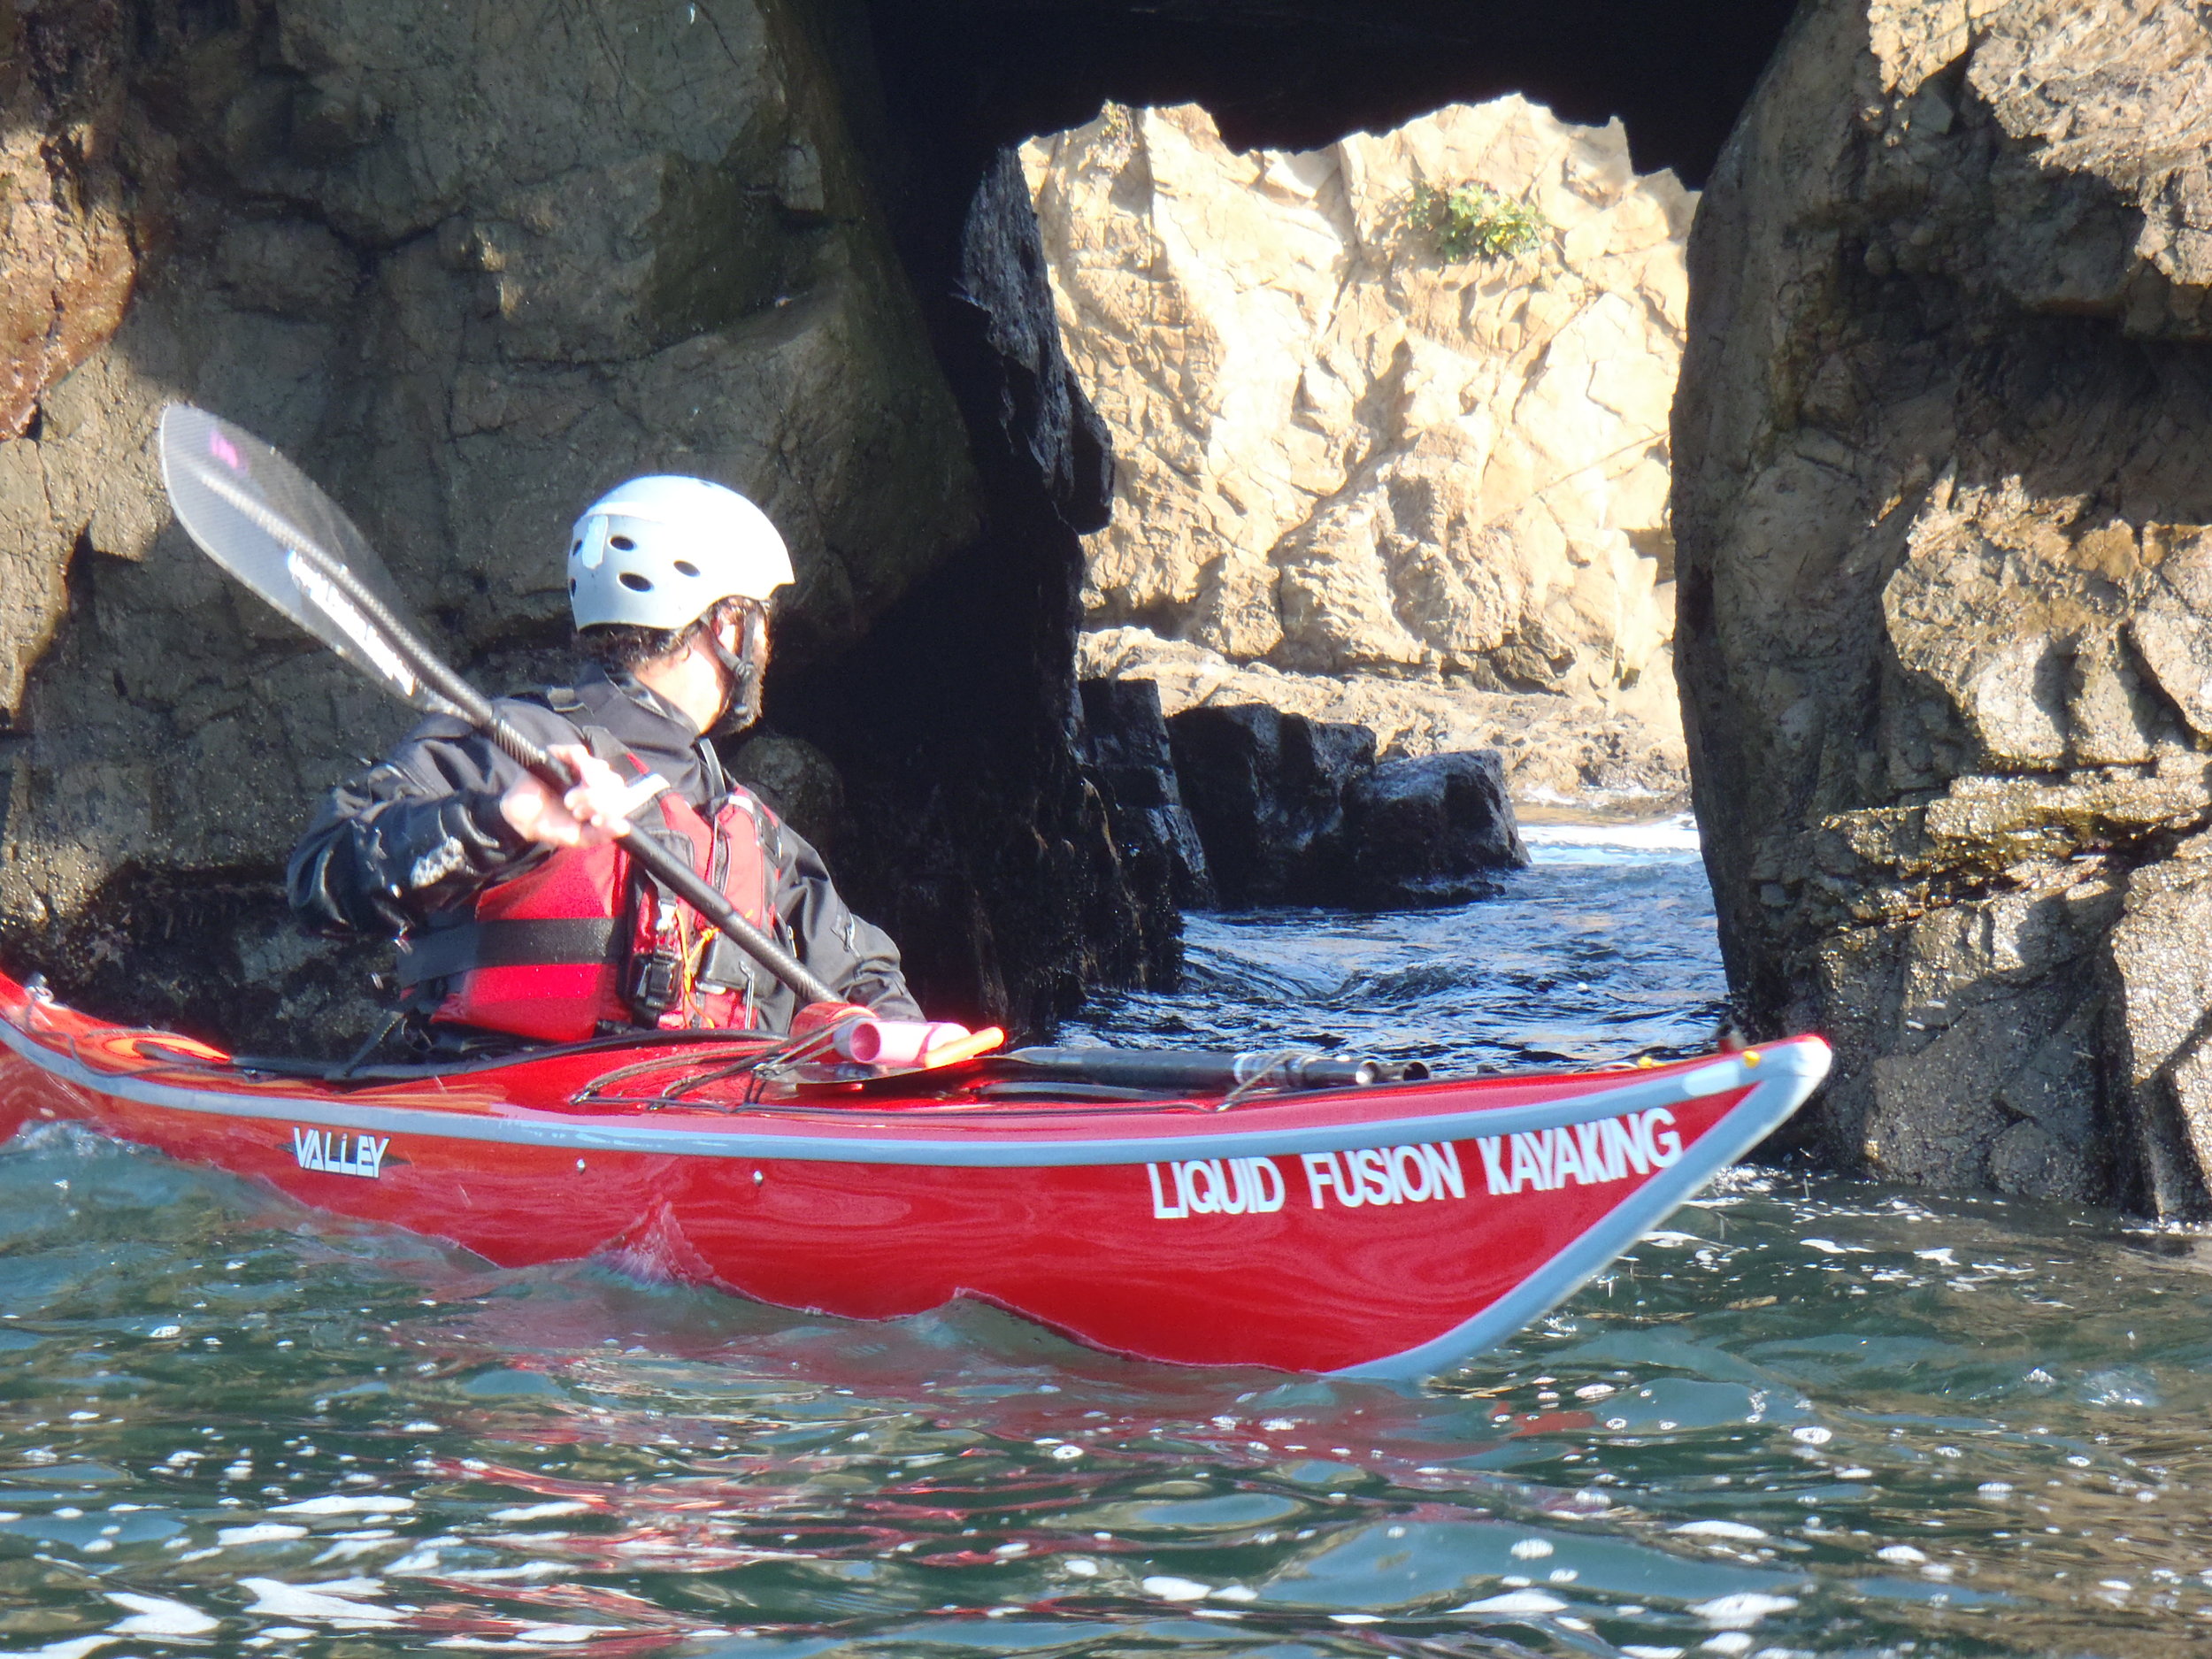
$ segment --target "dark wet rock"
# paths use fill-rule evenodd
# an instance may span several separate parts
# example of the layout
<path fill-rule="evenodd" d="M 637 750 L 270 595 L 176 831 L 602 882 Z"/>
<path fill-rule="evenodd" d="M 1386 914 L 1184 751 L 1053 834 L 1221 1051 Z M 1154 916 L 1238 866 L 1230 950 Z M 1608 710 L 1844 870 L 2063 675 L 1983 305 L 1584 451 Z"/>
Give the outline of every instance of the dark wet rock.
<path fill-rule="evenodd" d="M 833 861 L 841 842 L 849 838 L 850 829 L 843 780 L 827 755 L 806 740 L 770 733 L 747 737 L 727 761 L 728 775 L 759 795 L 783 820 Z"/>
<path fill-rule="evenodd" d="M 1079 757 L 1073 643 L 1082 559 L 1079 531 L 1102 521 L 1111 480 L 1101 428 L 1061 354 L 1033 213 L 1007 152 L 948 141 L 879 161 L 906 173 L 895 232 L 924 326 L 963 420 L 986 511 L 983 522 L 849 647 L 771 673 L 769 711 L 780 726 L 820 746 L 845 778 L 856 832 L 840 849 L 838 877 L 853 904 L 901 941 L 916 995 L 934 1012 L 1037 1031 L 1076 1008 L 1087 985 L 1172 983 L 1179 945 L 1155 920 L 1152 899 L 1127 886 L 1101 800 Z M 862 470 L 851 479 L 887 511 L 899 511 L 900 487 Z"/>
<path fill-rule="evenodd" d="M 1502 757 L 1494 750 L 1447 753 L 1386 762 L 1352 781 L 1345 795 L 1346 888 L 1352 903 L 1372 908 L 1409 908 L 1461 903 L 1495 890 L 1494 872 L 1529 864 L 1506 787 Z"/>
<path fill-rule="evenodd" d="M 2212 819 L 2212 27 L 2196 6 L 2009 0 L 1964 14 L 1932 1 L 1813 0 L 1799 16 L 1709 184 L 1692 236 L 1689 342 L 1673 419 L 1679 670 L 1694 789 L 1732 985 L 1759 1035 L 1813 1028 L 1837 1046 L 1834 1079 L 1791 1133 L 1833 1165 L 1933 1186 L 2122 1202 L 2169 1216 L 2211 1213 L 2212 1103 L 2203 1056 L 2212 1018 L 2212 912 L 2196 837 Z"/>
<path fill-rule="evenodd" d="M 1104 527 L 1112 508 L 1114 463 L 1110 433 L 1080 388 L 1065 355 L 1048 281 L 1041 234 L 1018 151 L 1002 148 L 984 170 L 964 219 L 960 253 L 963 280 L 957 291 L 995 368 L 980 424 L 1043 489 L 1070 528 L 1084 534 Z"/>
<path fill-rule="evenodd" d="M 1276 903 L 1332 903 L 1342 891 L 1344 796 L 1350 785 L 1374 770 L 1375 739 L 1364 726 L 1314 721 L 1256 703 L 1187 708 L 1168 722 L 1177 776 L 1204 848 L 1220 903 L 1231 909 Z"/>
<path fill-rule="evenodd" d="M 1184 801 L 1156 685 L 1142 681 L 1089 680 L 1079 682 L 1089 767 L 1103 799 L 1121 857 L 1147 873 L 1132 879 L 1140 890 L 1160 887 L 1171 909 L 1210 909 L 1217 902 L 1202 842 Z"/>
<path fill-rule="evenodd" d="M 1167 721 L 1178 779 L 1204 848 L 1220 902 L 1230 909 L 1279 902 L 1381 909 L 1460 903 L 1493 889 L 1492 872 L 1528 863 L 1506 790 L 1502 758 L 1494 751 L 1457 752 L 1376 764 L 1374 733 L 1363 725 L 1317 721 L 1256 703 L 1190 707 Z M 1127 694 L 1147 682 L 1104 682 Z"/>
<path fill-rule="evenodd" d="M 51 6 L 9 10 L 0 22 L 0 440 L 15 440 L 35 422 L 44 390 L 70 373 L 116 330 L 128 303 L 140 266 L 129 211 L 131 142 L 144 135 L 115 109 L 115 94 L 127 51 L 119 42 L 120 20 L 96 1 L 63 0 Z M 96 127 L 104 119 L 109 142 L 96 146 L 66 140 Z M 0 654 L 12 643 L 0 623 Z M 13 703 L 16 687 L 6 684 L 4 701 Z M 13 582 L 23 573 L 1 565 Z"/>

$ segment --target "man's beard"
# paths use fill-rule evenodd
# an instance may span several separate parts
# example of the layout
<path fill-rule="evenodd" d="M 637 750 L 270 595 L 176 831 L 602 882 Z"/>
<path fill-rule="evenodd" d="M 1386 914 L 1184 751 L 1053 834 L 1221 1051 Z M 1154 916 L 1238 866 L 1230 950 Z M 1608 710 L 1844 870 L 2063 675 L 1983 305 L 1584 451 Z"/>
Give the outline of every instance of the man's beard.
<path fill-rule="evenodd" d="M 754 725 L 759 718 L 763 683 L 770 653 L 765 616 L 759 608 L 748 605 L 743 612 L 738 651 L 733 654 L 722 643 L 718 629 L 709 630 L 708 640 L 710 649 L 728 676 L 728 687 L 723 710 L 708 729 L 709 737 L 722 738 L 735 735 Z"/>

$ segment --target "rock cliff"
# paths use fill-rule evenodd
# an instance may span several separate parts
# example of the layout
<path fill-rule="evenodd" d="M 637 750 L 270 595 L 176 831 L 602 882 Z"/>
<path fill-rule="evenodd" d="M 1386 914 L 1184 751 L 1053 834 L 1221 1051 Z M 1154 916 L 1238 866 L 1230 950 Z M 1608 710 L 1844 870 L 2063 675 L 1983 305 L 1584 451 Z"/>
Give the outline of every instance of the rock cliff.
<path fill-rule="evenodd" d="M 1095 122 L 1025 149 L 1071 358 L 1117 437 L 1118 511 L 1090 541 L 1086 621 L 1093 627 L 1139 626 L 1225 657 L 1303 674 L 1386 674 L 1481 694 L 1556 693 L 1643 722 L 1656 749 L 1673 746 L 1667 424 L 1685 322 L 1683 243 L 1694 199 L 1666 172 L 1637 176 L 1621 127 L 1576 128 L 1517 96 L 1449 107 L 1379 136 L 1358 134 L 1317 151 L 1232 153 L 1202 109 L 1108 110 Z M 1417 218 L 1417 192 L 1478 186 L 1539 215 L 1531 247 L 1494 258 L 1455 249 Z"/>
<path fill-rule="evenodd" d="M 1674 420 L 1681 681 L 1694 783 L 1731 976 L 1756 1027 L 1812 1026 L 1838 1043 L 1839 1066 L 1805 1131 L 1837 1164 L 1933 1185 L 2124 1201 L 2164 1215 L 2204 1216 L 2212 1154 L 2212 28 L 2202 8 L 2170 0 L 1816 0 L 1803 7 L 1709 182 L 1690 246 L 1690 339 Z"/>
<path fill-rule="evenodd" d="M 495 689 L 558 672 L 566 623 L 557 563 L 567 521 L 598 489 L 641 470 L 699 471 L 753 494 L 790 540 L 801 581 L 781 620 L 771 716 L 866 780 L 844 791 L 852 895 L 907 940 L 921 987 L 949 1010 L 1034 1022 L 1071 1002 L 1087 974 L 1127 971 L 1128 919 L 1101 811 L 1068 747 L 1075 534 L 1103 518 L 1104 443 L 1060 360 L 1025 192 L 1011 160 L 972 166 L 936 277 L 964 296 L 957 321 L 911 285 L 851 111 L 870 92 L 825 50 L 818 12 L 786 0 L 714 0 L 546 14 L 388 0 L 146 5 L 127 29 L 111 5 L 85 1 L 10 11 L 0 23 L 5 283 L 0 325 L 0 720 L 10 764 L 0 863 L 0 949 L 109 1007 L 261 1041 L 335 1041 L 327 1024 L 358 1025 L 354 963 L 292 933 L 270 881 L 319 791 L 394 738 L 408 719 L 225 582 L 169 524 L 147 444 L 160 404 L 186 396 L 284 447 L 350 509 L 456 656 Z M 918 669 L 872 710 L 839 703 L 895 661 L 885 632 L 962 657 L 983 636 L 1014 686 Z M 874 764 L 882 749 L 911 757 L 917 723 L 936 740 L 933 771 Z"/>

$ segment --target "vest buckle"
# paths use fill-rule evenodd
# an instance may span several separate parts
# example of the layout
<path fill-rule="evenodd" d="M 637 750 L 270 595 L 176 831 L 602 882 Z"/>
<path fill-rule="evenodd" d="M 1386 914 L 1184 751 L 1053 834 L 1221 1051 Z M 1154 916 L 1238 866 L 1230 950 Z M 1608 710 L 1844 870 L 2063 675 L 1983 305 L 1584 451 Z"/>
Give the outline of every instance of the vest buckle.
<path fill-rule="evenodd" d="M 681 1002 L 684 963 L 676 952 L 658 949 L 633 956 L 626 999 L 634 1010 L 651 1024 Z"/>

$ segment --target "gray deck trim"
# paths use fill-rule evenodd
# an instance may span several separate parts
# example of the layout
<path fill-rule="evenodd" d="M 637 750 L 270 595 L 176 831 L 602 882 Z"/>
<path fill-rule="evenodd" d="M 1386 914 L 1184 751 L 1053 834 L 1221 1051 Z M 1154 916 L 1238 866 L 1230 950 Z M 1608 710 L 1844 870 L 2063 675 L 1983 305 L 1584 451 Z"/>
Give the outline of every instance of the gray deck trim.
<path fill-rule="evenodd" d="M 1018 1140 L 976 1125 L 943 1139 L 818 1134 L 805 1124 L 783 1131 L 715 1130 L 594 1121 L 533 1109 L 526 1118 L 183 1088 L 135 1076 L 103 1074 L 75 1058 L 47 1048 L 8 1021 L 0 1021 L 0 1041 L 36 1066 L 78 1087 L 147 1106 L 208 1116 L 265 1120 L 393 1135 L 661 1156 L 969 1168 L 1038 1168 L 1162 1163 L 1180 1159 L 1287 1155 L 1422 1141 L 1461 1141 L 1563 1126 L 1680 1102 L 1758 1081 L 1761 1074 L 1732 1055 L 1694 1070 L 1624 1083 L 1570 1100 L 1347 1124 L 1268 1129 L 1240 1128 L 1234 1109 L 1210 1119 L 1203 1133 L 1046 1141 Z M 1782 1048 L 1766 1051 L 1778 1058 L 1803 1051 Z"/>

